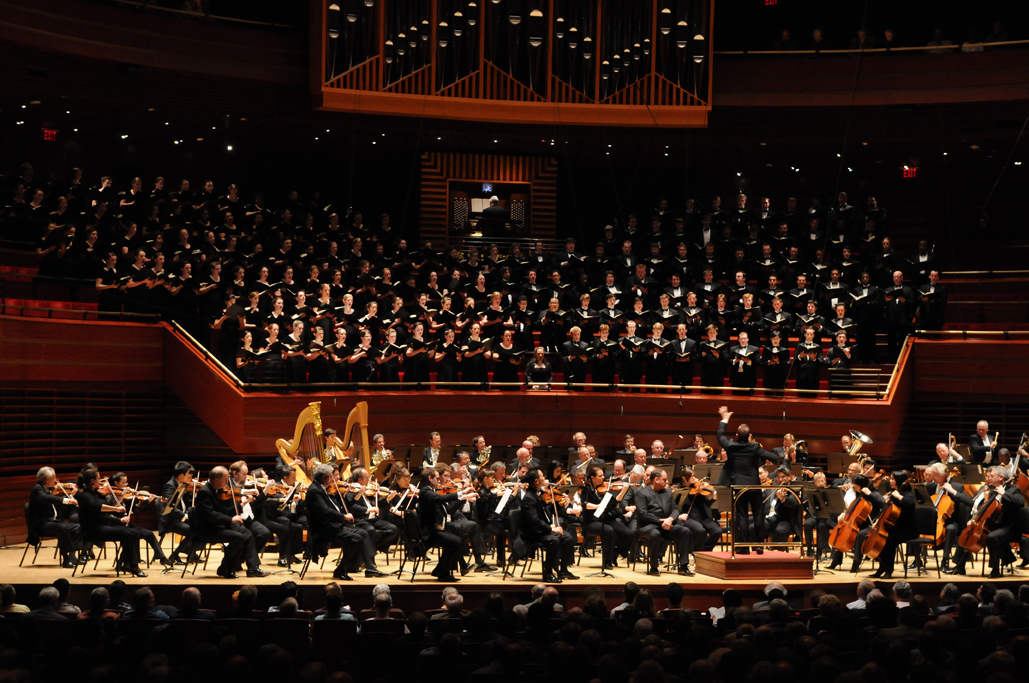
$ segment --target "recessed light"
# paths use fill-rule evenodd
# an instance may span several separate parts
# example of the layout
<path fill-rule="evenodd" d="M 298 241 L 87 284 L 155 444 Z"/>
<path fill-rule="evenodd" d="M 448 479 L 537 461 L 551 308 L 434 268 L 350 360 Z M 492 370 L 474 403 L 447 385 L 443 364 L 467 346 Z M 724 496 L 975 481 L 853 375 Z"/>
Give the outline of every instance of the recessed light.
<path fill-rule="evenodd" d="M 233 146 L 231 145 L 227 145 L 226 149 L 231 152 L 232 150 L 233 152 Z"/>

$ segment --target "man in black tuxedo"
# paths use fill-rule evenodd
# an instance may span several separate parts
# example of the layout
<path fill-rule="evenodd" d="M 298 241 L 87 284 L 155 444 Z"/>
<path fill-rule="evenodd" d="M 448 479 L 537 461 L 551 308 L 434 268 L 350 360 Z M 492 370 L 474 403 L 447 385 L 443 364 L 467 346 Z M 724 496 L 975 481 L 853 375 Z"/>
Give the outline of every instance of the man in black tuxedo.
<path fill-rule="evenodd" d="M 673 383 L 681 387 L 693 384 L 694 375 L 693 371 L 697 342 L 687 337 L 688 329 L 686 324 L 679 324 L 676 329 L 677 338 L 671 342 L 669 347 L 670 351 L 669 361 Z"/>
<path fill-rule="evenodd" d="M 575 537 L 562 527 L 558 519 L 551 520 L 551 514 L 540 496 L 540 491 L 546 484 L 546 478 L 537 467 L 529 470 L 523 479 L 523 483 L 529 483 L 529 488 L 521 502 L 521 515 L 520 534 L 528 545 L 538 544 L 544 553 L 543 572 L 543 582 L 548 583 L 559 583 L 566 579 L 578 579 L 569 570 L 574 562 Z"/>
<path fill-rule="evenodd" d="M 565 379 L 568 385 L 568 389 L 580 391 L 583 387 L 573 387 L 572 383 L 581 383 L 586 381 L 586 363 L 588 358 L 589 348 L 586 342 L 581 341 L 582 330 L 578 326 L 574 326 L 569 330 L 570 340 L 563 343 L 562 348 L 562 358 L 565 370 Z"/>
<path fill-rule="evenodd" d="M 640 489 L 635 496 L 636 513 L 639 525 L 639 535 L 647 541 L 650 565 L 648 571 L 649 576 L 660 576 L 659 566 L 668 542 L 674 542 L 679 565 L 678 573 L 687 576 L 693 576 L 694 572 L 689 569 L 689 557 L 694 548 L 701 548 L 706 537 L 704 532 L 696 532 L 685 524 L 689 515 L 679 512 L 669 487 L 666 470 L 659 468 L 651 472 L 651 487 Z"/>
<path fill-rule="evenodd" d="M 375 568 L 375 554 L 374 537 L 365 530 L 356 526 L 354 516 L 349 512 L 340 496 L 329 494 L 325 488 L 331 484 L 334 473 L 332 465 L 320 464 L 315 469 L 312 483 L 306 495 L 306 506 L 309 528 L 316 554 L 324 554 L 333 542 L 340 541 L 343 547 L 343 555 L 333 574 L 333 578 L 340 580 L 352 580 L 348 573 L 348 567 L 355 568 L 363 561 L 366 567 L 366 576 L 370 578 L 386 576 Z"/>
<path fill-rule="evenodd" d="M 197 491 L 194 504 L 197 517 L 197 535 L 201 540 L 226 544 L 222 562 L 216 571 L 219 577 L 233 579 L 237 578 L 235 571 L 241 566 L 245 558 L 249 560 L 252 555 L 251 548 L 254 541 L 253 534 L 243 526 L 243 518 L 240 514 L 229 515 L 225 510 L 218 493 L 219 489 L 226 488 L 229 474 L 224 466 L 217 466 L 210 471 L 208 482 Z M 259 565 L 248 567 L 248 575 L 261 576 L 267 574 L 259 569 Z"/>
<path fill-rule="evenodd" d="M 30 544 L 40 536 L 57 537 L 63 568 L 74 568 L 76 560 L 76 551 L 82 548 L 82 537 L 80 525 L 62 520 L 59 512 L 64 505 L 78 506 L 77 500 L 70 495 L 53 495 L 49 492 L 57 485 L 57 478 L 53 469 L 49 467 L 43 467 L 37 473 L 37 482 L 30 494 L 28 518 L 28 535 Z"/>
<path fill-rule="evenodd" d="M 985 420 L 980 420 L 976 426 L 976 432 L 969 437 L 969 444 L 973 463 L 993 464 L 995 459 L 994 449 L 996 448 L 996 442 L 991 440 L 988 433 L 989 429 L 989 423 Z"/>
<path fill-rule="evenodd" d="M 454 582 L 458 580 L 453 573 L 461 558 L 464 542 L 461 536 L 447 529 L 447 518 L 446 505 L 454 501 L 463 500 L 474 502 L 478 497 L 476 493 L 463 491 L 444 495 L 437 492 L 439 473 L 432 467 L 422 467 L 422 486 L 419 492 L 418 513 L 423 541 L 429 547 L 441 547 L 440 559 L 432 573 L 441 582 Z"/>
<path fill-rule="evenodd" d="M 422 467 L 433 467 L 437 464 L 441 445 L 441 437 L 439 433 L 434 431 L 430 435 L 430 445 L 425 447 L 423 451 Z"/>
<path fill-rule="evenodd" d="M 915 307 L 914 295 L 912 289 L 904 284 L 904 276 L 902 271 L 896 270 L 893 274 L 893 285 L 883 290 L 885 301 L 885 328 L 887 332 L 888 348 L 888 361 L 896 361 L 902 344 L 910 329 Z"/>
<path fill-rule="evenodd" d="M 766 462 L 777 463 L 777 457 L 772 453 L 764 450 L 757 442 L 753 441 L 749 426 L 742 424 L 738 427 L 736 440 L 732 441 L 725 437 L 726 427 L 733 413 L 729 411 L 726 406 L 721 406 L 718 411 L 721 418 L 717 434 L 719 444 L 727 452 L 727 459 L 717 483 L 718 486 L 746 485 L 760 486 L 759 468 Z M 764 522 L 763 497 L 761 489 L 754 489 L 742 493 L 737 500 L 737 506 L 733 513 L 736 537 L 745 542 L 756 542 L 757 540 L 746 525 L 739 522 L 747 517 L 746 511 L 748 507 L 753 518 L 753 529 L 763 529 Z M 748 554 L 749 548 L 743 548 L 737 553 Z M 763 551 L 759 547 L 758 554 Z"/>
<path fill-rule="evenodd" d="M 799 540 L 801 536 L 801 511 L 800 500 L 788 488 L 765 490 L 764 515 L 764 523 L 763 527 L 764 537 L 776 541 L 785 542 L 791 533 Z M 784 464 L 775 470 L 775 483 L 786 486 L 792 480 L 789 464 Z"/>

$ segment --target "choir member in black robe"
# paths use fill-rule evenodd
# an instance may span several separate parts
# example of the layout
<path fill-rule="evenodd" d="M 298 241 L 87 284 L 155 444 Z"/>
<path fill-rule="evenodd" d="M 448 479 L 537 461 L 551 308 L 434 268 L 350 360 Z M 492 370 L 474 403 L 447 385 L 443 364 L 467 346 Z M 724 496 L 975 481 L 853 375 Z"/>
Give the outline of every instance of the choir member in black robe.
<path fill-rule="evenodd" d="M 461 348 L 455 343 L 455 334 L 453 328 L 446 328 L 443 332 L 442 342 L 438 344 L 435 349 L 434 359 L 437 365 L 437 373 L 436 382 L 439 389 L 456 389 L 457 387 L 447 385 L 442 383 L 459 381 L 459 368 L 462 357 Z"/>
<path fill-rule="evenodd" d="M 488 350 L 486 343 L 480 337 L 481 328 L 478 322 L 473 322 L 468 337 L 461 346 L 461 350 L 463 357 L 461 368 L 461 382 L 472 382 L 485 385 L 487 381 L 487 375 L 486 354 Z"/>
<path fill-rule="evenodd" d="M 814 330 L 809 328 L 804 331 L 804 340 L 797 345 L 794 354 L 794 362 L 797 368 L 796 383 L 797 389 L 804 390 L 818 390 L 820 381 L 819 368 L 822 362 L 822 348 L 820 343 L 815 340 Z M 814 393 L 810 391 L 804 391 L 799 395 L 813 397 Z"/>
<path fill-rule="evenodd" d="M 629 320 L 626 324 L 626 335 L 621 341 L 621 366 L 619 374 L 619 383 L 623 385 L 640 384 L 642 379 L 643 373 L 642 363 L 645 352 L 642 347 L 646 343 L 646 339 L 635 336 L 637 328 L 635 321 Z M 639 392 L 639 388 L 633 388 L 629 391 Z"/>
<path fill-rule="evenodd" d="M 756 384 L 756 370 L 759 363 L 759 348 L 749 344 L 749 336 L 747 332 L 740 332 L 738 339 L 738 344 L 729 350 L 730 377 L 731 384 L 734 388 L 744 390 L 732 392 L 737 395 L 753 395 Z"/>
<path fill-rule="evenodd" d="M 781 345 L 783 334 L 777 330 L 770 334 L 769 346 L 763 348 L 761 358 L 761 364 L 764 368 L 764 386 L 766 390 L 766 395 L 770 397 L 779 397 L 784 396 L 782 390 L 785 386 L 790 363 L 789 349 Z"/>
<path fill-rule="evenodd" d="M 666 347 L 667 360 L 669 364 L 673 383 L 681 388 L 692 384 L 694 378 L 693 367 L 698 348 L 697 342 L 688 337 L 688 326 L 684 323 L 680 323 L 676 330 L 677 338 Z"/>
<path fill-rule="evenodd" d="M 853 360 L 857 355 L 857 351 L 849 342 L 845 331 L 841 330 L 836 333 L 835 344 L 826 353 L 825 360 L 830 372 L 830 397 L 845 399 L 851 397 L 850 392 L 852 385 L 851 368 Z"/>
<path fill-rule="evenodd" d="M 385 343 L 375 360 L 378 366 L 378 382 L 393 384 L 387 390 L 399 388 L 400 379 L 399 374 L 400 365 L 404 356 L 405 348 L 397 344 L 397 330 L 395 328 L 387 330 Z"/>
<path fill-rule="evenodd" d="M 722 394 L 720 387 L 724 386 L 725 374 L 725 369 L 728 361 L 729 349 L 728 343 L 718 338 L 718 327 L 712 323 L 707 329 L 707 338 L 699 344 L 699 350 L 701 365 L 701 371 L 700 382 L 702 386 L 712 388 L 705 388 L 702 393 L 717 394 Z"/>
<path fill-rule="evenodd" d="M 404 382 L 405 386 L 413 386 L 419 389 L 428 388 L 429 378 L 429 355 L 431 351 L 429 343 L 424 339 L 425 324 L 419 320 L 414 326 L 405 351 L 405 363 Z"/>
<path fill-rule="evenodd" d="M 499 344 L 494 344 L 490 355 L 494 361 L 493 383 L 519 383 L 518 372 L 521 361 L 521 354 L 513 343 L 513 333 L 509 330 L 505 330 Z M 516 390 L 518 386 L 501 386 L 500 390 Z"/>

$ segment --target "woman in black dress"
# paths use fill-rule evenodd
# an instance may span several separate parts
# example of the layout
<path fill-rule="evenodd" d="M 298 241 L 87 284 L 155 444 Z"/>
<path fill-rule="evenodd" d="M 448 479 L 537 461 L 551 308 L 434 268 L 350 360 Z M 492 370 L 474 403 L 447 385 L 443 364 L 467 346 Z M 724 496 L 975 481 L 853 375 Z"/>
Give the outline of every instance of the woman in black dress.
<path fill-rule="evenodd" d="M 891 491 L 885 498 L 887 506 L 884 510 L 883 514 L 889 511 L 891 503 L 899 509 L 899 515 L 889 533 L 884 547 L 878 556 L 878 569 L 870 578 L 891 579 L 895 561 L 897 546 L 918 537 L 918 532 L 915 517 L 916 499 L 909 481 L 909 474 L 903 470 L 897 470 L 892 473 L 890 480 Z"/>
<path fill-rule="evenodd" d="M 308 383 L 326 383 L 330 381 L 330 367 L 329 352 L 326 348 L 324 330 L 316 324 L 313 328 L 313 335 L 311 340 L 308 344 L 306 358 L 308 362 Z"/>
<path fill-rule="evenodd" d="M 100 294 L 98 310 L 103 313 L 112 313 L 121 312 L 122 298 L 119 291 L 121 286 L 116 268 L 118 257 L 114 254 L 107 254 L 105 258 L 105 266 L 96 279 L 95 288 Z"/>
<path fill-rule="evenodd" d="M 79 491 L 74 495 L 78 505 L 79 519 L 86 541 L 97 542 L 114 541 L 120 543 L 117 571 L 123 571 L 140 578 L 147 575 L 139 569 L 139 542 L 144 539 L 153 549 L 155 558 L 165 567 L 172 567 L 173 563 L 164 553 L 153 532 L 144 528 L 127 526 L 131 521 L 124 504 L 112 505 L 106 504 L 97 492 L 99 484 L 99 475 L 96 469 L 88 469 L 79 474 L 77 483 Z"/>
<path fill-rule="evenodd" d="M 291 324 L 289 318 L 284 309 L 284 300 L 280 297 L 275 297 L 272 303 L 271 311 L 267 316 L 264 322 L 266 327 L 274 323 L 279 325 L 280 329 L 291 329 Z"/>
<path fill-rule="evenodd" d="M 498 292 L 493 292 L 490 296 L 490 305 L 484 310 L 480 319 L 480 323 L 485 337 L 493 340 L 495 345 L 501 340 L 503 331 L 504 311 L 501 305 L 501 294 Z"/>
<path fill-rule="evenodd" d="M 461 349 L 463 354 L 462 369 L 462 382 L 470 382 L 483 384 L 487 383 L 486 359 L 484 354 L 486 353 L 485 344 L 480 337 L 481 328 L 475 321 L 471 326 L 470 332 Z"/>
<path fill-rule="evenodd" d="M 718 338 L 718 325 L 712 322 L 707 329 L 707 337 L 699 345 L 701 364 L 700 384 L 705 387 L 701 392 L 707 394 L 722 394 L 721 389 L 724 385 L 729 349 L 728 343 Z"/>
<path fill-rule="evenodd" d="M 304 338 L 304 324 L 299 320 L 292 322 L 292 332 L 282 340 L 283 349 L 282 354 L 286 364 L 287 382 L 291 384 L 299 384 L 307 382 L 307 350 Z"/>
<path fill-rule="evenodd" d="M 493 345 L 491 356 L 495 362 L 493 376 L 493 383 L 519 383 L 518 373 L 521 357 L 513 342 L 513 333 L 509 330 L 505 330 L 500 344 Z M 500 390 L 516 390 L 518 386 L 501 386 Z"/>
<path fill-rule="evenodd" d="M 443 332 L 443 340 L 441 344 L 437 345 L 434 358 L 437 364 L 437 373 L 436 382 L 437 388 L 446 389 L 455 389 L 459 387 L 447 386 L 446 382 L 459 382 L 458 368 L 462 358 L 460 347 L 454 342 L 454 329 L 446 328 Z"/>
<path fill-rule="evenodd" d="M 391 328 L 386 333 L 385 344 L 375 359 L 378 366 L 378 381 L 384 383 L 395 383 L 388 390 L 399 389 L 399 368 L 405 351 L 397 345 L 397 329 Z"/>
<path fill-rule="evenodd" d="M 818 390 L 820 381 L 819 368 L 822 362 L 822 348 L 820 343 L 815 340 L 815 331 L 811 326 L 804 329 L 804 340 L 798 344 L 794 352 L 794 362 L 797 368 L 796 385 L 798 390 L 802 390 L 799 395 L 811 397 L 815 396 L 814 390 Z"/>
<path fill-rule="evenodd" d="M 255 366 L 257 362 L 254 356 L 256 352 L 252 345 L 253 341 L 253 333 L 248 329 L 243 335 L 240 348 L 236 351 L 235 358 L 235 374 L 240 381 L 246 384 L 251 383 L 251 369 Z"/>
<path fill-rule="evenodd" d="M 336 336 L 335 342 L 329 346 L 330 353 L 333 367 L 333 376 L 332 381 L 337 382 L 347 382 L 350 378 L 350 366 L 349 359 L 352 352 L 347 343 L 347 333 L 345 328 L 340 327 L 335 330 Z"/>
<path fill-rule="evenodd" d="M 424 337 L 425 325 L 420 321 L 414 325 L 405 353 L 405 367 L 404 382 L 405 386 L 412 385 L 419 389 L 428 388 L 429 378 L 429 346 Z"/>
<path fill-rule="evenodd" d="M 525 373 L 526 380 L 529 390 L 535 390 L 548 389 L 553 378 L 553 372 L 550 364 L 545 357 L 545 350 L 541 347 L 534 348 L 534 357 L 526 364 Z"/>
<path fill-rule="evenodd" d="M 372 336 L 370 331 L 365 329 L 360 332 L 360 344 L 353 351 L 348 358 L 351 368 L 351 382 L 371 382 L 376 371 L 376 363 L 374 359 L 377 352 L 372 346 Z"/>
<path fill-rule="evenodd" d="M 268 383 L 285 383 L 286 379 L 285 363 L 282 356 L 283 346 L 279 337 L 281 327 L 276 323 L 269 323 L 266 328 L 267 337 L 261 346 L 261 351 L 266 353 L 261 366 L 262 380 Z"/>
<path fill-rule="evenodd" d="M 770 397 L 782 397 L 784 393 L 782 390 L 786 383 L 790 360 L 789 349 L 781 345 L 782 339 L 782 333 L 777 330 L 773 330 L 770 335 L 770 344 L 762 349 L 761 364 L 764 368 L 764 386 L 766 390 L 766 395 Z"/>
<path fill-rule="evenodd" d="M 137 249 L 133 252 L 134 262 L 129 266 L 127 275 L 131 278 L 125 283 L 126 311 L 139 313 L 145 312 L 145 304 L 150 283 L 151 271 L 145 264 L 147 258 L 145 250 Z"/>
<path fill-rule="evenodd" d="M 539 314 L 538 323 L 541 333 L 540 338 L 541 344 L 547 352 L 558 353 L 566 337 L 564 326 L 565 312 L 560 310 L 560 305 L 557 297 L 553 297 L 548 301 L 548 309 L 543 311 Z"/>
<path fill-rule="evenodd" d="M 635 385 L 642 383 L 643 373 L 643 360 L 646 354 L 645 346 L 646 339 L 637 336 L 637 323 L 631 319 L 626 322 L 626 335 L 621 341 L 621 366 L 619 374 L 619 385 Z M 632 388 L 627 391 L 640 392 L 640 388 Z"/>
<path fill-rule="evenodd" d="M 830 372 L 830 397 L 844 399 L 851 398 L 852 378 L 851 373 L 852 359 L 856 357 L 855 348 L 849 344 L 846 331 L 840 329 L 835 336 L 836 345 L 831 347 L 826 353 L 825 360 Z"/>

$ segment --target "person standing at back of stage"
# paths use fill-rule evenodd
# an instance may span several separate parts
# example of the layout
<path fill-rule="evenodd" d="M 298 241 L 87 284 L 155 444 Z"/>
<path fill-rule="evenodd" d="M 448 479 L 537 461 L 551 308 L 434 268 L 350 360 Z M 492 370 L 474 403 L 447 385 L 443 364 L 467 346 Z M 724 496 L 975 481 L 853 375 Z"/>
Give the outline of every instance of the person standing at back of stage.
<path fill-rule="evenodd" d="M 757 442 L 752 440 L 750 429 L 746 424 L 739 425 L 735 441 L 729 440 L 725 435 L 726 427 L 733 413 L 729 411 L 726 406 L 721 406 L 718 411 L 721 418 L 717 433 L 719 443 L 728 455 L 725 465 L 717 482 L 717 486 L 746 485 L 757 486 L 761 484 L 758 470 L 766 462 L 777 463 L 777 456 L 763 449 Z M 751 530 L 763 528 L 763 492 L 759 489 L 752 489 L 742 493 L 737 500 L 737 509 L 732 512 L 736 527 L 734 534 L 745 543 L 756 542 L 756 534 Z M 745 524 L 740 524 L 738 520 L 745 519 L 748 505 L 753 516 L 753 527 L 747 529 Z M 749 554 L 749 548 L 744 548 L 736 553 Z M 758 548 L 757 553 L 763 553 L 762 549 Z"/>

